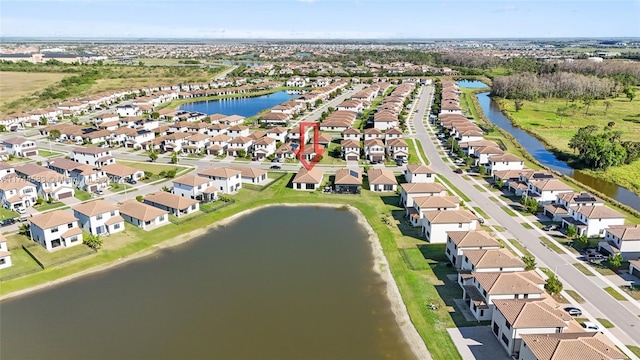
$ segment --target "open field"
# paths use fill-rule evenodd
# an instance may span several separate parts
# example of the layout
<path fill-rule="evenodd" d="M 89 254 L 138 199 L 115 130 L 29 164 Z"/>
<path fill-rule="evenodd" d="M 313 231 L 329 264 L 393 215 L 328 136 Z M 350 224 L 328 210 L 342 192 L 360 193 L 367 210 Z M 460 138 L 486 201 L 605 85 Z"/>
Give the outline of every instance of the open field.
<path fill-rule="evenodd" d="M 226 67 L 221 66 L 214 69 L 202 68 L 198 66 L 150 66 L 98 65 L 89 67 L 70 64 L 60 65 L 32 64 L 27 65 L 13 64 L 1 64 L 0 69 L 0 92 L 2 96 L 0 102 L 0 111 L 9 113 L 32 110 L 36 108 L 41 108 L 73 98 L 85 96 L 109 90 L 133 89 L 151 85 L 173 85 L 182 83 L 210 81 L 215 75 L 225 70 Z M 60 81 L 64 78 L 75 79 L 79 81 Z"/>
<path fill-rule="evenodd" d="M 12 72 L 0 71 L 0 110 L 4 111 L 6 105 L 23 98 L 31 98 L 33 93 L 41 90 L 49 86 L 58 82 L 71 74 L 59 73 L 42 73 Z"/>
<path fill-rule="evenodd" d="M 603 100 L 595 100 L 588 110 L 581 101 L 572 102 L 562 99 L 553 99 L 533 101 L 525 101 L 522 109 L 516 113 L 514 101 L 499 100 L 501 107 L 508 112 L 515 121 L 515 125 L 533 134 L 551 147 L 568 154 L 572 154 L 572 150 L 568 146 L 569 141 L 579 128 L 589 125 L 595 125 L 602 130 L 610 121 L 615 123 L 614 130 L 622 131 L 622 140 L 630 140 L 637 141 L 637 135 L 640 130 L 640 106 L 637 101 L 629 101 L 626 97 L 621 96 L 607 100 L 611 103 L 607 109 Z M 640 173 L 640 159 L 631 164 L 620 166 L 603 171 L 586 171 L 596 176 L 613 182 L 636 192 L 640 192 L 640 177 L 632 175 Z M 570 110 L 568 116 L 560 118 L 555 114 L 558 108 L 567 106 L 576 105 L 575 110 Z M 640 90 L 636 86 L 636 92 Z"/>

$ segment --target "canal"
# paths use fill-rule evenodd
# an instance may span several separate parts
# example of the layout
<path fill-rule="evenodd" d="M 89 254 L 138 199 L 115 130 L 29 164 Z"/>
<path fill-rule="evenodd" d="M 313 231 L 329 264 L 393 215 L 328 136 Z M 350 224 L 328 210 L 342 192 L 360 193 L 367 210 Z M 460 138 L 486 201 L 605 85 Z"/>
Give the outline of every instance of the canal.
<path fill-rule="evenodd" d="M 252 97 L 234 98 L 215 100 L 193 102 L 184 104 L 179 107 L 180 110 L 193 111 L 204 113 L 208 115 L 216 114 L 233 115 L 239 115 L 245 117 L 253 116 L 264 110 L 299 96 L 295 94 L 289 94 L 285 91 L 280 91 L 271 94 Z"/>
<path fill-rule="evenodd" d="M 200 358 L 225 359 L 414 359 L 397 325 L 385 293 L 386 285 L 378 274 L 373 271 L 373 259 L 367 233 L 352 213 L 342 209 L 309 206 L 305 207 L 271 207 L 256 211 L 184 244 L 156 252 L 146 258 L 135 260 L 109 270 L 93 274 L 50 288 L 4 301 L 1 305 L 2 320 L 0 324 L 2 359 L 195 359 Z"/>
<path fill-rule="evenodd" d="M 567 163 L 557 158 L 553 153 L 546 149 L 538 139 L 521 129 L 514 127 L 510 120 L 502 113 L 498 104 L 489 97 L 489 92 L 483 92 L 476 95 L 483 112 L 490 122 L 505 130 L 509 133 L 535 158 L 543 165 L 562 174 L 572 177 L 581 183 L 602 193 L 622 203 L 640 211 L 640 196 L 625 188 L 617 185 L 611 182 L 600 179 L 570 167 Z M 477 88 L 482 88 L 487 86 L 482 82 L 465 80 L 456 82 L 460 87 Z"/>

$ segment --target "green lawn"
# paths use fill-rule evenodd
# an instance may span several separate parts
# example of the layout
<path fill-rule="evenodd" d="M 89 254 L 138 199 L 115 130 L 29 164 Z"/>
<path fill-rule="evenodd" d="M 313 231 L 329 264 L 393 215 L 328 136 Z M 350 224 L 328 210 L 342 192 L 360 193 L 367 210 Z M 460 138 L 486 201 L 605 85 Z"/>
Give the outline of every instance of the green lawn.
<path fill-rule="evenodd" d="M 443 183 L 447 184 L 450 188 L 454 190 L 455 194 L 451 194 L 453 195 L 457 195 L 458 196 L 466 202 L 470 202 L 471 200 L 468 196 L 463 193 L 460 192 L 446 177 L 438 175 L 440 176 L 437 177 L 437 181 Z"/>
<path fill-rule="evenodd" d="M 630 102 L 624 95 L 616 98 L 607 99 L 611 104 L 607 110 L 604 104 L 604 100 L 595 100 L 594 104 L 590 106 L 587 114 L 586 107 L 579 101 L 573 102 L 569 101 L 568 105 L 576 105 L 577 109 L 566 117 L 560 119 L 556 114 L 557 109 L 567 105 L 567 101 L 563 99 L 550 99 L 534 101 L 525 101 L 521 110 L 516 113 L 513 101 L 500 101 L 501 107 L 507 111 L 515 121 L 517 126 L 538 136 L 546 143 L 566 153 L 571 153 L 567 143 L 580 127 L 595 125 L 600 129 L 604 128 L 611 120 L 615 123 L 614 130 L 621 131 L 623 140 L 637 140 L 637 134 L 640 130 L 640 113 L 637 102 Z M 631 164 L 612 168 L 605 171 L 589 172 L 598 177 L 611 181 L 640 193 L 640 177 L 632 175 L 640 173 L 640 159 Z"/>
<path fill-rule="evenodd" d="M 17 212 L 6 209 L 5 208 L 0 206 L 0 219 L 10 218 L 19 217 L 19 215 Z"/>
<path fill-rule="evenodd" d="M 170 224 L 148 232 L 126 225 L 124 231 L 108 238 L 104 247 L 95 255 L 87 256 L 67 264 L 46 269 L 23 277 L 2 282 L 0 295 L 6 294 L 47 282 L 96 266 L 108 264 L 149 248 L 168 239 L 179 239 L 195 229 L 201 229 L 239 212 L 263 205 L 286 202 L 307 204 L 324 203 L 350 205 L 358 209 L 366 218 L 378 237 L 413 324 L 425 342 L 434 359 L 462 359 L 446 330 L 451 327 L 479 325 L 475 322 L 466 322 L 451 300 L 461 296 L 461 289 L 445 276 L 454 270 L 446 266 L 443 245 L 427 245 L 412 232 L 408 231 L 403 218 L 404 211 L 397 205 L 397 195 L 373 193 L 364 189 L 360 196 L 333 194 L 324 194 L 320 191 L 312 192 L 301 192 L 285 187 L 295 174 L 290 174 L 278 180 L 270 187 L 260 193 L 242 188 L 238 194 L 231 196 L 236 202 L 228 206 L 192 219 L 180 225 Z M 431 303 L 440 305 L 439 309 L 433 311 L 427 307 Z M 424 260 L 415 252 L 416 247 L 423 254 Z M 414 270 L 407 263 L 406 257 L 413 264 Z M 381 221 L 381 216 L 391 220 L 386 222 Z"/>
<path fill-rule="evenodd" d="M 415 141 L 415 142 L 417 146 L 417 151 L 421 154 L 426 165 L 429 165 L 430 163 L 430 162 L 427 155 L 424 150 L 420 141 L 416 140 Z"/>
<path fill-rule="evenodd" d="M 34 208 L 41 212 L 42 212 L 55 209 L 61 209 L 67 207 L 64 203 L 60 202 L 56 202 L 48 203 L 44 202 L 40 205 L 35 205 Z"/>
<path fill-rule="evenodd" d="M 515 212 L 512 211 L 510 207 L 506 206 L 502 206 L 501 208 L 510 216 L 514 217 L 517 216 Z"/>
<path fill-rule="evenodd" d="M 480 192 L 486 192 L 485 188 L 480 185 L 476 184 L 474 184 L 474 187 Z"/>
<path fill-rule="evenodd" d="M 21 248 L 11 249 L 11 254 L 12 266 L 8 268 L 2 269 L 0 271 L 0 279 L 7 277 L 13 276 L 17 276 L 20 274 L 38 271 L 42 269 L 33 259 L 26 251 Z"/>
<path fill-rule="evenodd" d="M 590 276 L 596 276 L 588 270 L 583 264 L 579 263 L 574 263 L 573 266 L 585 275 Z"/>
<path fill-rule="evenodd" d="M 597 318 L 597 319 L 605 328 L 609 329 L 614 327 L 614 325 L 607 319 L 601 318 Z"/>
<path fill-rule="evenodd" d="M 409 158 L 408 160 L 409 164 L 421 164 L 420 158 L 418 156 L 416 150 L 416 142 L 420 143 L 414 139 L 407 139 L 407 141 L 409 152 Z M 424 152 L 421 153 L 424 154 Z"/>
<path fill-rule="evenodd" d="M 572 290 L 565 290 L 566 293 L 577 302 L 580 303 L 584 303 L 585 301 L 576 291 Z"/>
<path fill-rule="evenodd" d="M 146 172 L 150 172 L 156 175 L 162 171 L 166 171 L 176 169 L 179 175 L 190 168 L 186 166 L 165 164 L 146 162 L 136 162 L 124 160 L 118 160 L 118 164 L 132 167 Z"/>
<path fill-rule="evenodd" d="M 627 299 L 616 291 L 616 290 L 611 287 L 607 287 L 602 290 L 604 290 L 617 300 L 622 301 L 627 301 Z"/>
<path fill-rule="evenodd" d="M 545 237 L 544 236 L 540 236 L 539 238 L 543 244 L 552 250 L 557 253 L 562 254 L 564 253 L 557 245 Z"/>
<path fill-rule="evenodd" d="M 75 190 L 75 194 L 74 196 L 78 199 L 82 201 L 86 201 L 92 198 L 91 192 L 90 194 L 89 192 L 82 190 L 77 189 Z"/>
<path fill-rule="evenodd" d="M 629 350 L 634 354 L 639 357 L 640 357 L 640 347 L 631 345 L 626 345 Z"/>
<path fill-rule="evenodd" d="M 626 286 L 621 286 L 619 287 L 623 290 L 633 298 L 637 300 L 640 300 L 640 286 L 637 285 L 632 287 L 628 286 L 624 285 Z"/>
<path fill-rule="evenodd" d="M 534 257 L 532 253 L 517 240 L 515 239 L 508 239 L 508 240 L 512 245 L 520 250 L 525 256 L 529 256 Z"/>
<path fill-rule="evenodd" d="M 490 218 L 486 212 L 481 209 L 483 208 L 477 207 L 473 207 L 474 210 L 481 216 L 485 219 L 490 219 Z"/>
<path fill-rule="evenodd" d="M 63 156 L 64 154 L 60 152 L 55 151 L 51 151 L 42 149 L 38 149 L 38 155 L 44 157 L 52 157 Z"/>
<path fill-rule="evenodd" d="M 529 223 L 525 222 L 521 223 L 522 226 L 527 229 L 533 229 L 533 228 Z"/>

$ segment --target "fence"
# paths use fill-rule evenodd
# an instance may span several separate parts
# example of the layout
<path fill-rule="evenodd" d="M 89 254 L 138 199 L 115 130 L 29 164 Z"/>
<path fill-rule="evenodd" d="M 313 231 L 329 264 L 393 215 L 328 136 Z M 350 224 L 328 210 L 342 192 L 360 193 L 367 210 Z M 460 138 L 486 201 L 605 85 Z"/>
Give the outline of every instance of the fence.
<path fill-rule="evenodd" d="M 171 216 L 169 219 L 171 223 L 178 225 L 185 223 L 194 219 L 196 219 L 205 215 L 233 204 L 235 203 L 235 200 L 231 199 L 228 201 L 218 201 L 213 207 L 208 207 L 200 208 L 201 212 L 197 214 L 192 215 L 185 218 L 179 218 Z"/>
<path fill-rule="evenodd" d="M 275 183 L 290 173 L 286 172 L 281 172 L 279 176 L 273 179 L 272 180 L 272 181 L 267 184 L 263 186 L 256 185 L 254 184 L 243 184 L 242 187 L 253 191 L 261 192 L 267 189 Z"/>

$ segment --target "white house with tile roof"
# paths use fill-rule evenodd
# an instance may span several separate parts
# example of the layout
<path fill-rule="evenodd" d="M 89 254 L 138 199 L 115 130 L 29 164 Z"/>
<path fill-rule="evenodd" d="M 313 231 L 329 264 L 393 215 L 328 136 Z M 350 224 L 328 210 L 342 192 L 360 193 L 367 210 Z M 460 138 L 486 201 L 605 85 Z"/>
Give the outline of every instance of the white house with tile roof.
<path fill-rule="evenodd" d="M 385 168 L 380 169 L 369 169 L 367 174 L 369 186 L 369 191 L 384 192 L 395 192 L 397 189 L 397 180 L 393 172 Z"/>
<path fill-rule="evenodd" d="M 461 262 L 464 251 L 471 250 L 500 249 L 500 243 L 489 235 L 486 231 L 480 230 L 475 230 L 471 231 L 451 231 L 447 232 L 447 243 L 445 253 L 452 265 L 457 268 L 461 268 Z"/>
<path fill-rule="evenodd" d="M 151 230 L 153 229 L 169 223 L 168 215 L 168 211 L 160 209 L 156 207 L 142 203 L 132 199 L 120 204 L 119 208 L 120 214 L 125 221 L 138 227 L 144 230 Z"/>
<path fill-rule="evenodd" d="M 313 191 L 318 189 L 323 181 L 324 173 L 322 169 L 315 167 L 310 170 L 305 169 L 307 168 L 302 167 L 295 176 L 292 182 L 293 189 L 298 190 L 309 190 Z"/>
<path fill-rule="evenodd" d="M 624 360 L 628 357 L 619 351 L 615 345 L 609 340 L 607 336 L 600 332 L 565 332 L 567 333 L 545 334 L 522 334 L 522 339 L 519 352 L 518 360 L 545 360 L 568 359 L 587 359 L 610 360 Z"/>
<path fill-rule="evenodd" d="M 196 173 L 200 176 L 208 179 L 212 181 L 212 186 L 219 190 L 222 194 L 230 194 L 235 193 L 242 188 L 242 177 L 241 179 L 242 172 L 228 167 L 224 167 L 220 168 L 209 168 Z"/>
<path fill-rule="evenodd" d="M 401 187 L 400 205 L 406 207 L 413 207 L 413 199 L 418 197 L 435 196 L 447 196 L 447 191 L 445 187 L 439 183 L 405 183 L 400 185 Z"/>
<path fill-rule="evenodd" d="M 217 189 L 213 184 L 213 180 L 194 174 L 186 174 L 173 180 L 173 193 L 179 196 L 186 197 L 191 199 L 209 201 L 215 201 L 218 197 L 217 193 L 218 193 Z"/>
<path fill-rule="evenodd" d="M 619 254 L 626 260 L 640 259 L 640 224 L 635 224 L 633 225 L 612 225 L 605 229 L 604 241 L 599 242 L 598 249 L 600 251 L 604 251 L 612 255 Z"/>
<path fill-rule="evenodd" d="M 166 211 L 170 214 L 179 217 L 190 214 L 199 210 L 199 201 L 162 191 L 159 192 L 148 194 L 144 197 L 143 202 L 148 205 L 153 206 Z"/>
<path fill-rule="evenodd" d="M 50 251 L 60 248 L 69 247 L 79 245 L 83 243 L 82 230 L 78 225 L 78 219 L 69 212 L 62 210 L 56 210 L 33 216 L 28 218 L 30 235 L 31 239 L 37 242 Z"/>
<path fill-rule="evenodd" d="M 124 219 L 120 215 L 118 207 L 113 204 L 103 200 L 97 200 L 89 202 L 83 203 L 72 207 L 75 216 L 78 220 L 79 226 L 85 231 L 91 234 L 98 235 L 110 235 L 124 230 Z"/>

